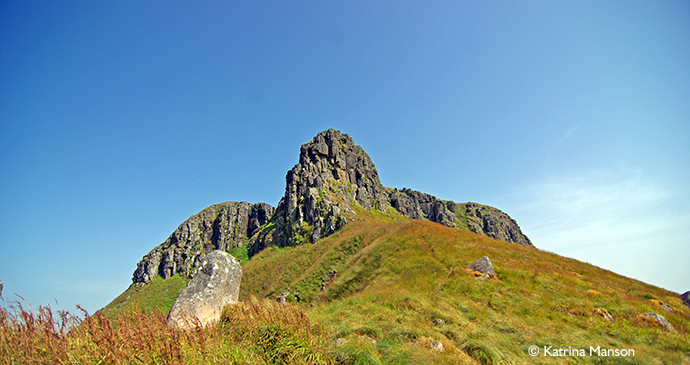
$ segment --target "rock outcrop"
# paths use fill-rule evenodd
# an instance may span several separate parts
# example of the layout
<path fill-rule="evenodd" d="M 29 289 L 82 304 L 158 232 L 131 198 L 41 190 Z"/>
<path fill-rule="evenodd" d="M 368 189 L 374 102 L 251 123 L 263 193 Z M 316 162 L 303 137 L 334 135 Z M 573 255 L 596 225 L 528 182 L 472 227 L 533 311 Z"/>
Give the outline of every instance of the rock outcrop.
<path fill-rule="evenodd" d="M 468 228 L 471 232 L 482 234 L 500 240 L 531 246 L 532 244 L 528 237 L 523 234 L 516 221 L 499 209 L 492 207 L 475 203 L 460 204 L 459 209 L 465 208 L 463 215 L 466 220 Z"/>
<path fill-rule="evenodd" d="M 690 291 L 688 291 L 680 295 L 680 299 L 682 300 L 683 304 L 690 308 Z"/>
<path fill-rule="evenodd" d="M 182 328 L 193 327 L 198 324 L 202 326 L 211 325 L 219 320 L 223 306 L 236 304 L 238 299 L 242 270 L 238 261 L 232 256 L 222 250 L 216 250 L 202 256 L 196 275 L 181 292 L 171 308 L 168 318 L 168 324 L 173 327 Z"/>
<path fill-rule="evenodd" d="M 389 197 L 391 206 L 404 216 L 413 219 L 426 219 L 450 227 L 458 227 L 456 218 L 457 206 L 455 202 L 445 200 L 441 200 L 431 195 L 406 188 L 401 190 L 393 189 Z"/>
<path fill-rule="evenodd" d="M 450 227 L 464 229 L 504 241 L 527 245 L 533 245 L 528 237 L 523 234 L 516 221 L 500 210 L 492 207 L 475 203 L 458 203 L 448 200 L 442 200 L 432 195 L 405 188 L 401 190 L 392 189 L 389 196 L 390 205 L 407 218 L 416 219 L 426 219 Z"/>
<path fill-rule="evenodd" d="M 350 136 L 333 129 L 318 133 L 310 142 L 301 145 L 299 162 L 287 173 L 285 194 L 278 204 L 273 219 L 275 227 L 272 233 L 267 232 L 250 241 L 249 254 L 253 255 L 270 245 L 287 246 L 308 242 L 314 242 L 333 233 L 347 222 L 342 212 L 354 214 L 353 206 L 357 205 L 367 210 L 374 208 L 386 211 L 389 206 L 387 191 L 380 182 L 376 168 L 368 155 L 360 146 L 356 145 Z"/>
<path fill-rule="evenodd" d="M 198 266 L 200 255 L 215 250 L 229 251 L 245 244 L 250 237 L 257 233 L 260 227 L 266 224 L 274 212 L 274 208 L 265 203 L 252 204 L 245 202 L 226 202 L 211 206 L 192 216 L 178 227 L 167 240 L 143 257 L 133 275 L 133 283 L 146 283 L 159 275 L 166 279 L 176 274 L 192 277 Z"/>

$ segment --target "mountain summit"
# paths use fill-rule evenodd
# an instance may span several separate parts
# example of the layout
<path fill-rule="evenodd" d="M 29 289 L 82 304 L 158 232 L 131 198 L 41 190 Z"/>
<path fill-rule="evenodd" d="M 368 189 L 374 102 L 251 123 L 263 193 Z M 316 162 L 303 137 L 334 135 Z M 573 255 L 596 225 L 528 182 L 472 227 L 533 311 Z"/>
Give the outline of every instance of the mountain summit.
<path fill-rule="evenodd" d="M 356 215 L 354 208 L 360 207 L 366 210 L 375 209 L 387 211 L 390 206 L 388 200 L 389 195 L 387 189 L 380 182 L 376 168 L 368 155 L 360 146 L 356 145 L 350 136 L 333 129 L 318 133 L 310 142 L 301 145 L 299 162 L 287 173 L 285 194 L 278 204 L 275 214 L 272 219 L 275 223 L 275 230 L 257 237 L 250 242 L 249 253 L 253 256 L 268 245 L 288 246 L 297 244 L 306 240 L 314 242 L 333 233 L 348 221 L 343 214 Z"/>
<path fill-rule="evenodd" d="M 356 219 L 358 210 L 377 211 L 390 216 L 396 215 L 413 219 L 424 219 L 444 225 L 523 245 L 532 245 L 528 237 L 524 235 L 515 221 L 503 212 L 495 208 L 474 203 L 458 203 L 406 188 L 401 190 L 382 186 L 374 164 L 368 155 L 349 135 L 333 129 L 319 132 L 311 141 L 301 145 L 299 161 L 287 174 L 285 194 L 275 208 L 265 203 L 227 202 L 208 207 L 181 224 L 169 238 L 142 258 L 133 276 L 133 284 L 146 283 L 158 276 L 166 278 L 179 274 L 188 277 L 193 276 L 202 254 L 217 249 L 228 251 L 245 248 L 250 258 L 269 246 L 294 246 L 319 240 L 332 234 L 352 219 Z"/>

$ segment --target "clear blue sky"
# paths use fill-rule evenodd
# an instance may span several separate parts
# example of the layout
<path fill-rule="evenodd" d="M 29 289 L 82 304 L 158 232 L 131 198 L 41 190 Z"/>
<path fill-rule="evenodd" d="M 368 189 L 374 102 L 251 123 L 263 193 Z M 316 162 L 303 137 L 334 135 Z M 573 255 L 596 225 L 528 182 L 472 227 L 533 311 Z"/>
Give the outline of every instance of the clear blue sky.
<path fill-rule="evenodd" d="M 299 146 L 331 126 L 351 135 L 371 156 L 386 187 L 407 187 L 459 202 L 473 201 L 498 207 L 513 216 L 538 248 L 587 262 L 679 293 L 690 289 L 690 5 L 685 1 L 387 1 L 276 1 L 270 2 L 166 1 L 2 1 L 0 7 L 0 278 L 5 284 L 4 298 L 15 300 L 20 293 L 31 304 L 73 309 L 76 303 L 94 312 L 127 288 L 137 262 L 187 218 L 213 203 L 235 200 L 276 204 L 284 192 L 285 174 L 298 160 Z"/>

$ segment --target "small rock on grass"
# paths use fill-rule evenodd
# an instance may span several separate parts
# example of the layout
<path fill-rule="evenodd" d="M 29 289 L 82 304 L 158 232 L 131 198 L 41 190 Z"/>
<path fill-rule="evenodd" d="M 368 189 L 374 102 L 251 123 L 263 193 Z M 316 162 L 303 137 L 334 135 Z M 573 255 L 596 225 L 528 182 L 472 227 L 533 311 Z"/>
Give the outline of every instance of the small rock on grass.
<path fill-rule="evenodd" d="M 661 327 L 667 331 L 671 332 L 675 332 L 675 330 L 673 326 L 662 316 L 656 313 L 647 313 L 645 314 L 644 315 L 645 319 L 651 319 L 658 323 Z"/>
<path fill-rule="evenodd" d="M 497 276 L 492 263 L 488 256 L 485 256 L 469 264 L 466 268 L 473 271 L 471 272 L 476 272 L 481 273 L 484 277 L 489 278 L 493 278 Z"/>
<path fill-rule="evenodd" d="M 437 352 L 444 352 L 445 350 L 443 345 L 441 342 L 433 340 L 431 344 L 432 348 L 432 351 Z"/>

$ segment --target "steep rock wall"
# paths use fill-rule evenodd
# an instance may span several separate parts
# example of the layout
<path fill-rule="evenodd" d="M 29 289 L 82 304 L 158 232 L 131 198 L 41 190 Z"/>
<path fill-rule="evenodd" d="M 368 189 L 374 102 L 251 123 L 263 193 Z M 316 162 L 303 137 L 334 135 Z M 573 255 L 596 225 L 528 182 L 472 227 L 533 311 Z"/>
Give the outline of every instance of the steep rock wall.
<path fill-rule="evenodd" d="M 264 225 L 274 213 L 275 209 L 266 203 L 251 204 L 246 202 L 226 202 L 211 206 L 192 216 L 184 222 L 170 235 L 168 239 L 144 256 L 138 264 L 133 276 L 133 283 L 146 283 L 159 275 L 165 278 L 178 274 L 191 277 L 199 264 L 199 259 L 202 254 L 216 250 L 229 251 L 242 245 Z"/>
<path fill-rule="evenodd" d="M 475 203 L 458 203 L 448 200 L 441 200 L 432 195 L 405 188 L 401 190 L 393 189 L 390 194 L 390 205 L 407 218 L 416 219 L 426 219 L 450 227 L 464 229 L 494 238 L 524 245 L 533 245 L 528 237 L 523 234 L 516 221 L 499 209 L 492 207 Z"/>
<path fill-rule="evenodd" d="M 456 228 L 458 227 L 455 214 L 457 209 L 457 204 L 451 201 L 438 199 L 435 196 L 406 188 L 400 190 L 394 188 L 389 197 L 391 206 L 393 207 L 405 217 L 413 219 L 426 219 L 447 226 Z"/>
<path fill-rule="evenodd" d="M 471 203 L 458 204 L 458 211 L 465 220 L 468 228 L 472 232 L 481 234 L 501 240 L 531 246 L 532 244 L 529 238 L 523 233 L 515 220 L 505 213 L 498 209 L 493 207 L 469 202 Z"/>

